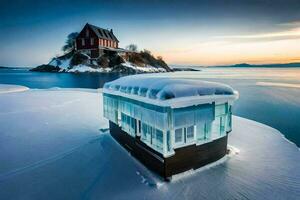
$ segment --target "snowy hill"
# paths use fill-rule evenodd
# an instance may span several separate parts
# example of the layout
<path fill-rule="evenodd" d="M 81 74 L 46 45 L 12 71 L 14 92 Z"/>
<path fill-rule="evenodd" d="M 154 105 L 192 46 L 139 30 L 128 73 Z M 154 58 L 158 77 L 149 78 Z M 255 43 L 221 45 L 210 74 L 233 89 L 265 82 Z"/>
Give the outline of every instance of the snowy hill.
<path fill-rule="evenodd" d="M 32 69 L 31 71 L 48 72 L 71 72 L 75 73 L 84 72 L 117 72 L 133 74 L 138 73 L 148 73 L 165 72 L 172 71 L 168 66 L 162 59 L 156 58 L 147 52 L 132 52 L 129 56 L 125 57 L 117 53 L 112 55 L 104 55 L 96 60 L 91 58 L 87 55 L 82 53 L 76 52 L 71 52 L 52 59 L 48 64 L 44 64 Z"/>

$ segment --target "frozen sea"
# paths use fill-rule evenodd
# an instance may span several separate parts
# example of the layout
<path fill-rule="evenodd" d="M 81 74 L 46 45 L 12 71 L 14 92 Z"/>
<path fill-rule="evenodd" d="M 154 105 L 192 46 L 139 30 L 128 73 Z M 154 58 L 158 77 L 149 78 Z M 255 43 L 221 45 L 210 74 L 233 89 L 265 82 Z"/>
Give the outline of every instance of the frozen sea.
<path fill-rule="evenodd" d="M 300 68 L 208 68 L 198 72 L 181 72 L 162 74 L 162 76 L 175 77 L 194 78 L 227 83 L 240 92 L 240 98 L 235 104 L 233 112 L 235 115 L 254 120 L 270 126 L 280 131 L 286 138 L 300 147 L 300 125 L 299 121 L 300 117 Z M 97 88 L 102 87 L 105 82 L 113 80 L 124 75 L 120 74 L 107 74 L 103 73 L 97 74 L 44 73 L 30 72 L 27 70 L 18 70 L 0 69 L 0 84 L 13 84 L 22 85 L 31 88 L 45 89 L 54 87 L 71 88 Z M 154 77 L 160 74 L 153 74 Z"/>
<path fill-rule="evenodd" d="M 20 87 L 7 86 L 8 93 L 2 92 L 0 96 L 0 142 L 0 199 L 73 199 L 183 199 L 299 199 L 300 193 L 300 152 L 297 146 L 284 139 L 280 132 L 266 125 L 240 117 L 233 117 L 233 130 L 229 136 L 229 145 L 235 149 L 234 153 L 222 160 L 217 165 L 205 168 L 195 172 L 191 172 L 176 178 L 170 182 L 164 182 L 132 157 L 119 144 L 114 141 L 107 131 L 108 123 L 102 116 L 102 97 L 101 90 L 87 89 L 27 89 Z"/>

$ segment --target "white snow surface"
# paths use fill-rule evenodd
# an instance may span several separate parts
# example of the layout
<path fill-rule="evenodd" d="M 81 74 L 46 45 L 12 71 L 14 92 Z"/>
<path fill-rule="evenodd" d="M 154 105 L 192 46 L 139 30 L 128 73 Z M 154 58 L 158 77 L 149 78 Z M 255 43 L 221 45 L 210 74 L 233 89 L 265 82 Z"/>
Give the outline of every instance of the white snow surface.
<path fill-rule="evenodd" d="M 72 69 L 67 70 L 67 72 L 110 72 L 111 70 L 111 68 L 92 68 L 92 67 L 80 64 L 80 65 L 73 66 Z"/>
<path fill-rule="evenodd" d="M 65 60 L 61 59 L 53 58 L 49 63 L 49 65 L 57 66 L 61 68 L 61 70 L 68 70 L 69 66 L 70 66 L 70 60 L 72 59 L 68 58 L 70 59 L 63 59 Z"/>
<path fill-rule="evenodd" d="M 265 125 L 239 117 L 233 117 L 233 130 L 229 135 L 229 145 L 239 150 L 237 154 L 210 167 L 205 167 L 194 173 L 169 182 L 165 182 L 135 159 L 114 140 L 108 133 L 108 124 L 102 115 L 102 94 L 97 90 L 63 89 L 56 88 L 49 90 L 28 90 L 23 92 L 7 93 L 0 94 L 0 193 L 1 199 L 144 199 L 286 199 L 298 199 L 300 194 L 300 153 L 297 147 L 283 139 L 280 132 Z"/>
<path fill-rule="evenodd" d="M 111 70 L 111 68 L 93 68 L 93 67 L 82 64 L 74 66 L 70 69 L 70 58 L 68 59 L 60 59 L 54 58 L 49 62 L 49 66 L 50 65 L 56 66 L 61 68 L 61 70 L 60 71 L 77 73 L 84 72 L 110 72 Z"/>
<path fill-rule="evenodd" d="M 16 92 L 20 92 L 24 91 L 29 90 L 29 88 L 24 86 L 16 85 L 4 84 L 0 84 L 0 94 L 7 93 Z"/>
<path fill-rule="evenodd" d="M 164 68 L 160 67 L 156 67 L 148 65 L 144 67 L 141 67 L 136 65 L 132 63 L 127 61 L 127 62 L 121 64 L 122 66 L 133 69 L 137 71 L 144 72 L 166 72 L 166 70 Z"/>
<path fill-rule="evenodd" d="M 71 58 L 64 59 L 60 59 L 54 58 L 47 64 L 61 68 L 60 71 L 68 72 L 72 72 L 72 73 L 76 72 L 80 73 L 81 72 L 93 72 L 91 73 L 98 72 L 109 72 L 113 69 L 111 68 L 106 68 L 102 67 L 94 68 L 93 67 L 82 64 L 74 66 L 70 69 L 70 62 Z M 138 72 L 166 72 L 165 68 L 149 66 L 141 67 L 137 66 L 132 63 L 128 62 L 120 64 L 122 65 L 122 66 L 133 69 Z M 93 61 L 93 65 L 97 66 L 97 65 L 96 61 Z"/>
<path fill-rule="evenodd" d="M 204 103 L 208 100 L 214 100 L 219 97 L 228 98 L 234 100 L 238 97 L 238 92 L 233 90 L 230 86 L 224 84 L 212 82 L 198 80 L 194 80 L 175 78 L 158 77 L 145 75 L 141 75 L 128 76 L 122 77 L 116 80 L 111 82 L 105 83 L 103 92 L 107 93 L 114 94 L 131 98 L 143 101 L 148 101 L 148 99 L 154 100 L 165 101 L 169 101 L 174 107 L 178 107 L 180 105 L 177 105 L 179 102 L 175 100 L 179 98 L 184 101 L 180 103 L 189 102 L 190 103 L 198 100 L 199 99 L 204 99 Z M 161 103 L 159 102 L 153 102 L 156 103 Z"/>

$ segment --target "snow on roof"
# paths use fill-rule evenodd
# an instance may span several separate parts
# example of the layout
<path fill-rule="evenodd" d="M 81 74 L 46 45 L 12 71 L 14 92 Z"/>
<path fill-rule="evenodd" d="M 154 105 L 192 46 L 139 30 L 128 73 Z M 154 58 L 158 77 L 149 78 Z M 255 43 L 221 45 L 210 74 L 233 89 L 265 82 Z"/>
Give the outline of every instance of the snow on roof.
<path fill-rule="evenodd" d="M 178 98 L 188 100 L 189 97 L 193 97 L 193 99 L 197 99 L 205 97 L 215 97 L 219 96 L 224 97 L 232 97 L 237 98 L 237 92 L 233 90 L 230 86 L 223 84 L 198 80 L 185 79 L 156 77 L 144 75 L 136 75 L 130 76 L 123 77 L 111 82 L 106 83 L 104 86 L 104 93 L 116 94 L 121 96 L 125 96 L 134 99 L 140 99 L 140 97 L 144 97 L 143 99 L 155 100 L 164 101 L 171 100 L 173 101 Z"/>

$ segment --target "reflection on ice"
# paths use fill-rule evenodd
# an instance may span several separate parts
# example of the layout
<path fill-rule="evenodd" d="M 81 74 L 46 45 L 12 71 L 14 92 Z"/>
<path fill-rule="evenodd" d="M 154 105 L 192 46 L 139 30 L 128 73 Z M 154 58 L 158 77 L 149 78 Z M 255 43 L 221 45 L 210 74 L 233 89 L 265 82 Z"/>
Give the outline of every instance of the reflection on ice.
<path fill-rule="evenodd" d="M 256 85 L 263 86 L 279 87 L 283 87 L 294 88 L 300 88 L 300 84 L 292 84 L 286 83 L 270 82 L 257 82 Z"/>

